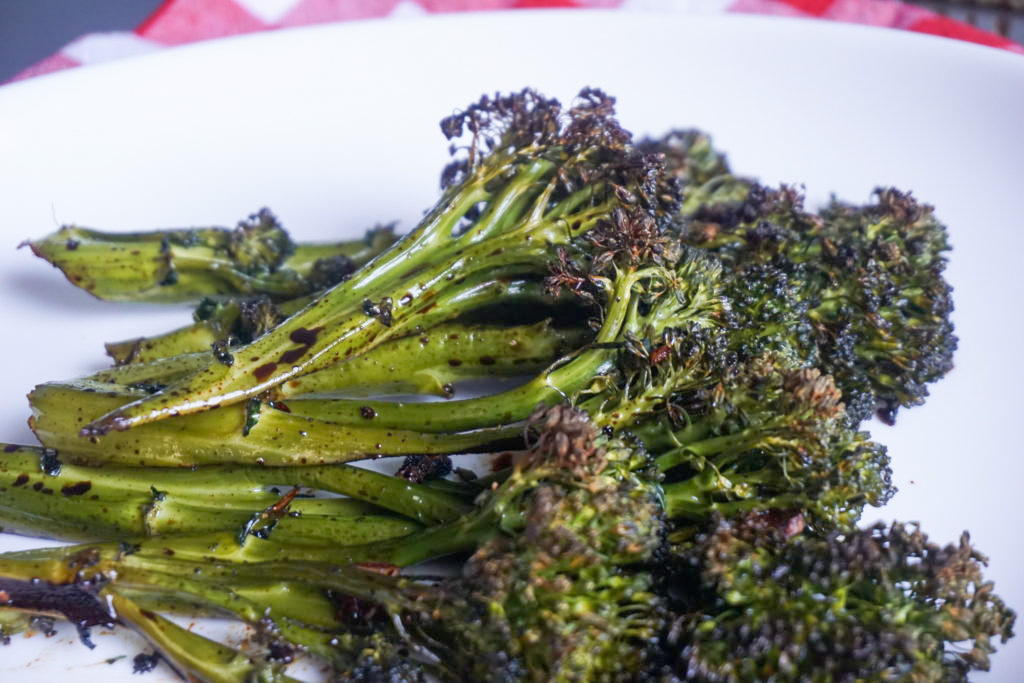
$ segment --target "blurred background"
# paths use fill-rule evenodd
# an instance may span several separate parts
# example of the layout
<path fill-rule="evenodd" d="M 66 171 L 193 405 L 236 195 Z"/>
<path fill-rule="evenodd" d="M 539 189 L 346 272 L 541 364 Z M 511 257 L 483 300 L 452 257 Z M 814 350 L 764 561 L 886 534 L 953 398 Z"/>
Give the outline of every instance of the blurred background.
<path fill-rule="evenodd" d="M 0 0 L 0 84 L 26 68 L 55 53 L 70 42 L 88 33 L 133 30 L 162 4 L 162 0 Z M 903 0 L 910 4 L 917 5 L 971 25 L 979 29 L 1001 35 L 1019 43 L 1024 43 L 1024 0 Z M 823 3 L 816 0 L 791 0 L 791 4 L 812 14 Z M 857 0 L 838 2 L 845 14 L 857 13 Z M 624 5 L 653 6 L 653 2 L 641 0 L 619 0 Z M 899 11 L 877 7 L 858 10 L 869 14 L 878 11 L 884 13 Z M 695 6 L 707 0 L 692 0 Z M 533 3 L 524 1 L 516 4 L 527 6 Z M 879 19 L 868 23 L 890 23 Z"/>
<path fill-rule="evenodd" d="M 22 70 L 58 51 L 61 47 L 86 33 L 119 30 L 133 30 L 161 4 L 162 0 L 0 0 L 0 82 L 6 81 Z"/>
<path fill-rule="evenodd" d="M 162 4 L 163 0 L 0 0 L 0 84 L 85 34 L 115 31 L 132 31 Z M 1006 37 L 1024 44 L 1024 0 L 902 0 L 908 3 L 927 8 L 980 29 Z M 848 4 L 845 11 L 851 11 Z"/>

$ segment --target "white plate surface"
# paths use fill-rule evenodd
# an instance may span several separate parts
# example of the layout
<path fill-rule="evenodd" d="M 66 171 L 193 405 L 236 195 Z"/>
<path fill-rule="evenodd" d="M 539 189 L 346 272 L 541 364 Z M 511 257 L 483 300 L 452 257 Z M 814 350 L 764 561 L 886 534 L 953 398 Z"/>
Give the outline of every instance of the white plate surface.
<path fill-rule="evenodd" d="M 1024 178 L 1024 58 L 995 50 L 913 34 L 819 22 L 732 16 L 715 17 L 546 11 L 332 25 L 228 39 L 0 87 L 0 440 L 31 443 L 25 394 L 36 382 L 74 377 L 103 366 L 102 341 L 164 330 L 188 321 L 187 309 L 105 304 L 73 289 L 57 273 L 16 245 L 68 222 L 114 230 L 216 224 L 229 225 L 260 206 L 270 206 L 299 240 L 355 235 L 376 221 L 398 219 L 406 230 L 436 197 L 438 173 L 447 156 L 436 121 L 482 94 L 532 86 L 568 101 L 584 84 L 601 87 L 619 98 L 620 119 L 637 134 L 659 134 L 674 126 L 700 126 L 711 132 L 738 171 L 772 182 L 804 183 L 814 203 L 834 193 L 849 201 L 866 201 L 876 184 L 896 185 L 935 205 L 955 244 L 947 274 L 956 288 L 957 367 L 923 407 L 901 413 L 897 427 L 874 426 L 875 438 L 889 445 L 900 492 L 886 509 L 869 511 L 866 518 L 920 520 L 935 541 L 954 541 L 965 527 L 991 559 L 989 574 L 1011 605 L 1024 610 L 1023 550 L 1024 458 L 1016 430 L 1021 421 L 1024 235 L 1021 224 Z M 102 660 L 120 652 L 136 654 L 141 643 L 127 636 L 99 635 L 99 649 L 88 652 L 66 629 L 53 639 L 16 637 L 0 661 L 1 680 L 133 679 L 126 659 L 107 666 Z M 1024 637 L 997 653 L 989 680 L 1017 681 L 1024 666 Z M 0 551 L 39 544 L 14 537 L 0 536 Z M 164 666 L 146 680 L 177 680 Z"/>

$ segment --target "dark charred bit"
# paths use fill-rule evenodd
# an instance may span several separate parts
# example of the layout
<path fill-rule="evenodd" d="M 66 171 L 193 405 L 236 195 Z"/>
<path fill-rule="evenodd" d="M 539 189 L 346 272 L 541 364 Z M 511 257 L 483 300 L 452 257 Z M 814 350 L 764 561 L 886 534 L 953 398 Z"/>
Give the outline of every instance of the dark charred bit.
<path fill-rule="evenodd" d="M 374 603 L 345 595 L 335 595 L 331 595 L 335 609 L 335 615 L 340 622 L 354 628 L 368 628 L 386 619 L 386 613 L 379 606 Z"/>
<path fill-rule="evenodd" d="M 466 159 L 459 159 L 451 162 L 444 167 L 441 174 L 440 185 L 442 190 L 457 184 L 461 182 L 466 176 L 468 172 L 468 164 Z"/>
<path fill-rule="evenodd" d="M 773 509 L 751 513 L 742 522 L 750 528 L 772 532 L 782 538 L 789 538 L 798 535 L 804 531 L 806 524 L 802 511 L 798 510 L 785 510 Z"/>
<path fill-rule="evenodd" d="M 27 474 L 21 473 L 15 480 L 12 485 L 14 487 L 19 487 L 25 485 L 30 479 Z"/>
<path fill-rule="evenodd" d="M 310 292 L 328 288 L 346 280 L 356 271 L 356 266 L 352 259 L 342 254 L 338 254 L 333 256 L 317 259 L 314 263 L 307 278 Z"/>
<path fill-rule="evenodd" d="M 544 280 L 545 289 L 550 296 L 557 296 L 563 289 L 568 293 L 578 297 L 586 304 L 590 305 L 596 302 L 599 293 L 585 267 L 575 262 L 564 248 L 559 248 L 556 252 L 556 258 L 549 263 L 549 274 Z"/>
<path fill-rule="evenodd" d="M 142 547 L 138 544 L 124 542 L 120 542 L 118 550 L 119 558 L 130 556 L 138 552 Z"/>
<path fill-rule="evenodd" d="M 315 343 L 319 332 L 323 330 L 323 327 L 317 327 L 312 329 L 300 328 L 294 331 L 290 335 L 290 340 L 301 345 L 297 348 L 286 351 L 282 354 L 278 361 L 279 363 L 288 364 L 294 363 L 304 356 Z"/>
<path fill-rule="evenodd" d="M 885 402 L 876 408 L 876 417 L 881 421 L 888 426 L 895 426 L 896 417 L 899 406 L 896 404 L 889 402 Z"/>
<path fill-rule="evenodd" d="M 65 246 L 66 250 L 71 251 L 75 251 L 80 245 L 80 243 L 77 239 L 70 238 L 66 241 Z"/>
<path fill-rule="evenodd" d="M 594 247 L 597 253 L 593 262 L 592 269 L 598 273 L 609 264 L 632 265 L 650 261 L 660 262 L 663 256 L 669 248 L 669 241 L 660 223 L 647 212 L 638 207 L 626 209 L 619 207 L 612 212 L 612 220 L 602 220 L 587 235 L 587 239 Z"/>
<path fill-rule="evenodd" d="M 491 468 L 492 472 L 498 472 L 511 467 L 514 462 L 514 452 L 507 451 L 496 455 L 491 462 Z"/>
<path fill-rule="evenodd" d="M 30 628 L 43 634 L 44 636 L 49 637 L 55 636 L 57 633 L 55 626 L 55 621 L 52 617 L 42 616 L 31 616 L 30 623 Z"/>
<path fill-rule="evenodd" d="M 375 303 L 368 299 L 364 300 L 362 306 L 363 313 L 367 316 L 377 318 L 385 327 L 390 327 L 393 321 L 393 304 L 390 297 L 383 297 L 379 303 Z"/>
<path fill-rule="evenodd" d="M 148 673 L 154 670 L 159 663 L 162 657 L 157 650 L 150 654 L 144 653 L 140 653 L 133 658 L 133 674 L 141 674 Z"/>
<path fill-rule="evenodd" d="M 451 459 L 446 455 L 410 455 L 406 457 L 403 463 L 396 473 L 397 476 L 416 483 L 422 483 L 429 480 L 443 477 L 452 472 L 453 467 Z"/>
<path fill-rule="evenodd" d="M 308 346 L 301 346 L 294 349 L 291 349 L 282 353 L 278 360 L 278 362 L 285 365 L 294 363 L 296 362 L 305 355 L 309 348 Z"/>
<path fill-rule="evenodd" d="M 495 364 L 496 360 L 491 356 L 485 356 L 480 357 L 479 361 L 481 365 L 486 366 L 490 366 Z"/>
<path fill-rule="evenodd" d="M 268 649 L 267 660 L 284 663 L 289 663 L 293 661 L 295 656 L 295 648 L 283 643 L 275 641 L 268 644 Z"/>
<path fill-rule="evenodd" d="M 0 595 L 6 596 L 0 606 L 12 607 L 29 611 L 60 613 L 77 628 L 79 637 L 83 644 L 92 649 L 94 646 L 89 639 L 89 627 L 97 625 L 111 626 L 114 621 L 102 602 L 92 591 L 98 590 L 102 582 L 92 582 L 87 589 L 78 584 L 56 585 L 41 581 L 25 581 L 0 577 Z"/>
<path fill-rule="evenodd" d="M 221 339 L 211 343 L 211 349 L 216 360 L 226 366 L 231 366 L 234 360 L 233 356 L 229 351 L 229 340 L 225 339 Z"/>
<path fill-rule="evenodd" d="M 150 395 L 158 393 L 164 389 L 167 386 L 164 384 L 153 382 L 142 381 L 128 385 L 129 388 L 134 390 L 141 391 Z"/>
<path fill-rule="evenodd" d="M 454 359 L 449 359 L 448 364 L 452 367 L 458 367 L 462 365 L 463 361 L 459 359 L 456 359 L 452 358 Z"/>
<path fill-rule="evenodd" d="M 81 481 L 74 484 L 65 485 L 61 488 L 61 492 L 64 496 L 68 497 L 80 495 L 83 495 L 91 489 L 91 481 Z"/>
<path fill-rule="evenodd" d="M 58 476 L 60 472 L 62 464 L 58 457 L 58 453 L 55 449 L 47 448 L 42 451 L 40 458 L 40 470 L 45 474 L 52 477 Z"/>
<path fill-rule="evenodd" d="M 170 286 L 176 284 L 179 280 L 179 275 L 177 270 L 170 268 L 167 272 L 164 277 L 159 283 L 160 286 Z"/>
<path fill-rule="evenodd" d="M 277 368 L 277 364 L 272 362 L 271 363 L 267 363 L 258 367 L 253 370 L 253 374 L 257 381 L 263 381 L 269 377 Z"/>
<path fill-rule="evenodd" d="M 19 448 L 19 446 L 14 444 L 7 444 L 3 449 L 5 453 L 9 453 L 17 451 Z"/>
<path fill-rule="evenodd" d="M 453 473 L 461 480 L 465 482 L 471 482 L 476 480 L 479 476 L 472 470 L 462 467 L 454 468 Z"/>
<path fill-rule="evenodd" d="M 316 341 L 319 333 L 323 330 L 323 327 L 317 327 L 310 330 L 305 328 L 300 327 L 292 332 L 290 335 L 290 340 L 296 343 L 308 346 L 312 346 Z"/>
<path fill-rule="evenodd" d="M 376 417 L 377 413 L 372 407 L 368 406 L 361 406 L 359 410 L 362 418 L 367 419 L 372 419 Z"/>
<path fill-rule="evenodd" d="M 450 398 L 454 397 L 456 391 L 454 385 L 451 383 L 445 383 L 442 387 L 442 391 L 445 398 Z"/>

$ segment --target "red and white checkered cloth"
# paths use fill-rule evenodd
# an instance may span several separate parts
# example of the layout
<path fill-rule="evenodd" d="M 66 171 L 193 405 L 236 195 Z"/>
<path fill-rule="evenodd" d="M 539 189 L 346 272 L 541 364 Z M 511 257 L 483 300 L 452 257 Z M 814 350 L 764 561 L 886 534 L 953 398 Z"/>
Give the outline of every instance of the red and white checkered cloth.
<path fill-rule="evenodd" d="M 151 16 L 133 31 L 88 34 L 70 43 L 54 55 L 19 73 L 13 80 L 28 78 L 63 69 L 132 56 L 186 43 L 245 33 L 321 23 L 393 16 L 410 16 L 450 12 L 539 8 L 594 8 L 642 11 L 672 11 L 703 14 L 729 12 L 808 17 L 895 28 L 959 39 L 1024 54 L 1024 46 L 924 9 L 893 0 L 166 0 Z"/>

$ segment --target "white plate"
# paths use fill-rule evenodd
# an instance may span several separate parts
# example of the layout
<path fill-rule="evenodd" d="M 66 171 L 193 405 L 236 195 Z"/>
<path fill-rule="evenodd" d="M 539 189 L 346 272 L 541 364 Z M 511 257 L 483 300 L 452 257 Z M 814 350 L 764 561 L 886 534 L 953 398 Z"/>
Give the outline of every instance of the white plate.
<path fill-rule="evenodd" d="M 802 182 L 815 202 L 831 194 L 863 202 L 878 183 L 910 188 L 947 222 L 955 246 L 947 275 L 956 287 L 957 369 L 934 388 L 927 406 L 901 413 L 897 428 L 874 427 L 875 437 L 890 446 L 900 492 L 890 506 L 866 518 L 920 520 L 935 541 L 953 542 L 964 528 L 991 558 L 990 575 L 1009 604 L 1024 609 L 1022 535 L 1024 467 L 1018 438 L 1024 377 L 1021 344 L 1024 165 L 1024 58 L 944 39 L 830 23 L 734 16 L 694 17 L 652 14 L 544 11 L 329 25 L 217 41 L 0 87 L 0 397 L 0 440 L 30 442 L 24 394 L 37 382 L 80 375 L 103 364 L 102 342 L 183 324 L 187 310 L 104 304 L 70 288 L 58 273 L 14 246 L 68 222 L 115 230 L 232 223 L 260 206 L 271 206 L 299 240 L 353 235 L 378 220 L 400 219 L 407 229 L 434 199 L 446 147 L 436 121 L 484 93 L 531 86 L 568 100 L 584 85 L 600 86 L 619 98 L 621 120 L 637 134 L 659 134 L 671 127 L 699 126 L 711 131 L 738 170 L 772 182 Z M 113 651 L 138 652 L 140 643 L 116 636 L 97 637 L 102 649 L 86 651 L 65 630 L 55 639 L 16 637 L 0 661 L 0 680 L 63 680 L 67 675 L 132 680 L 127 661 L 103 664 Z M 997 653 L 989 680 L 1018 680 L 1024 660 L 1024 637 Z M 24 540 L 4 535 L 0 549 L 27 547 Z M 166 666 L 146 680 L 175 680 Z"/>

